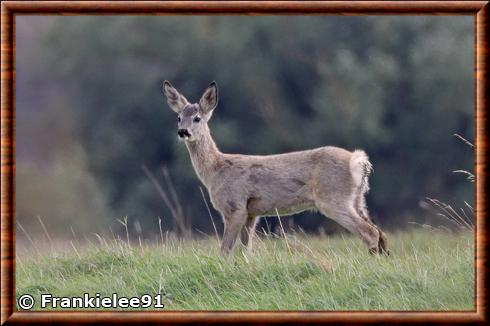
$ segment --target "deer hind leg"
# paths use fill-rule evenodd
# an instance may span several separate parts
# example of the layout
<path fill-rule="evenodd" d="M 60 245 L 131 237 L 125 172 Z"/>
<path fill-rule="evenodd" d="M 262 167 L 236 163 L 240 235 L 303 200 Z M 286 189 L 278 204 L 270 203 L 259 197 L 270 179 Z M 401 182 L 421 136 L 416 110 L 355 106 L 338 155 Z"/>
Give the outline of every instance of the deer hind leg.
<path fill-rule="evenodd" d="M 320 203 L 316 205 L 321 212 L 341 225 L 354 235 L 358 235 L 368 247 L 370 253 L 376 253 L 380 251 L 378 249 L 379 245 L 380 233 L 377 228 L 371 223 L 362 218 L 355 208 L 349 205 L 343 208 L 329 209 Z"/>
<path fill-rule="evenodd" d="M 246 250 L 251 250 L 252 244 L 252 240 L 255 233 L 255 229 L 258 219 L 257 217 L 253 216 L 249 216 L 245 224 L 242 228 L 241 233 L 241 241 L 243 245 L 248 249 Z"/>
<path fill-rule="evenodd" d="M 387 247 L 387 239 L 386 235 L 374 222 L 370 217 L 365 201 L 364 195 L 359 195 L 356 199 L 355 204 L 355 208 L 360 217 L 366 221 L 371 224 L 378 229 L 379 233 L 378 252 L 386 255 L 390 255 L 390 252 Z"/>
<path fill-rule="evenodd" d="M 247 220 L 248 215 L 246 211 L 239 210 L 225 217 L 224 222 L 224 232 L 221 245 L 221 253 L 226 256 L 233 248 L 239 235 Z"/>

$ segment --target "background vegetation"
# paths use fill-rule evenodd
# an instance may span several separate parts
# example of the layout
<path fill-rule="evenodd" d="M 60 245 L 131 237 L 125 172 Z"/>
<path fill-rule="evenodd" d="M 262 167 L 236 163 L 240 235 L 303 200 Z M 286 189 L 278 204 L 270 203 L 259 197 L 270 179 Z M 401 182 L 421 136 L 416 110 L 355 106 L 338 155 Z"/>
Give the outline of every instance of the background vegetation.
<path fill-rule="evenodd" d="M 472 206 L 473 190 L 462 175 L 451 174 L 453 170 L 473 168 L 473 151 L 452 136 L 455 132 L 473 141 L 473 18 L 428 16 L 370 17 L 305 16 L 289 17 L 233 17 L 175 16 L 169 17 L 105 16 L 53 17 L 20 16 L 16 18 L 17 220 L 31 234 L 42 233 L 41 219 L 53 238 L 70 238 L 72 233 L 109 232 L 120 234 L 125 231 L 117 220 L 128 216 L 128 226 L 135 238 L 158 237 L 159 216 L 165 232 L 178 230 L 169 210 L 142 169 L 143 164 L 164 184 L 161 166 L 167 167 L 183 209 L 186 226 L 196 234 L 214 232 L 185 147 L 176 140 L 176 117 L 165 103 L 161 89 L 162 80 L 168 79 L 191 100 L 196 101 L 210 81 L 216 80 L 220 88 L 220 102 L 210 126 L 221 151 L 251 154 L 270 154 L 328 145 L 366 149 L 375 167 L 368 202 L 374 218 L 385 228 L 404 229 L 413 222 L 437 225 L 444 223 L 424 200 L 427 196 L 458 204 L 465 200 Z M 289 219 L 288 225 L 311 232 L 334 232 L 338 227 L 315 213 L 305 213 Z M 272 219 L 261 225 L 266 231 L 277 222 Z M 211 211 L 218 229 L 222 227 L 217 212 Z M 18 232 L 20 242 L 25 241 L 24 232 Z M 304 301 L 305 307 L 316 303 Z"/>

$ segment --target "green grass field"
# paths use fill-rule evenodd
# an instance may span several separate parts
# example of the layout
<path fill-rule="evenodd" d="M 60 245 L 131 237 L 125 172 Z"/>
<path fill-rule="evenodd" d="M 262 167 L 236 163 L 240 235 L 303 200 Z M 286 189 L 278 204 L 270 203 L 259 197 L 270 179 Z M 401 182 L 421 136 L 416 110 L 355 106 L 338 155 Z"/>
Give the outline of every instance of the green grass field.
<path fill-rule="evenodd" d="M 101 239 L 99 245 L 90 245 L 66 251 L 51 251 L 44 254 L 34 253 L 18 257 L 16 264 L 16 296 L 32 294 L 36 300 L 42 292 L 59 296 L 81 296 L 85 292 L 109 296 L 113 293 L 128 296 L 163 293 L 165 310 L 428 310 L 474 310 L 474 235 L 467 231 L 454 236 L 445 232 L 420 230 L 389 235 L 391 257 L 370 256 L 359 239 L 349 236 L 321 237 L 288 235 L 287 240 L 256 236 L 253 251 L 248 254 L 238 246 L 230 257 L 223 258 L 218 255 L 218 243 L 216 239 L 195 240 L 167 245 L 137 245 L 115 240 L 108 242 Z M 33 309 L 40 308 L 37 302 Z"/>

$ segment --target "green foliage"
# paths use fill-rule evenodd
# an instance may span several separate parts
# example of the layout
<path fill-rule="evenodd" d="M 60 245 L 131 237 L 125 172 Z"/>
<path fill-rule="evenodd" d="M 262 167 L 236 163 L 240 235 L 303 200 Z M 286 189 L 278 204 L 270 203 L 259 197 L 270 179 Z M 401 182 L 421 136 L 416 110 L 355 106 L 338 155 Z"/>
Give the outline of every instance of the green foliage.
<path fill-rule="evenodd" d="M 417 206 L 427 196 L 444 200 L 463 198 L 472 204 L 472 188 L 449 171 L 473 167 L 472 153 L 451 136 L 455 132 L 473 141 L 473 18 L 432 16 L 388 17 L 286 16 L 261 17 L 193 16 L 162 16 L 154 17 L 122 16 L 34 17 L 18 17 L 18 78 L 17 97 L 18 145 L 18 215 L 26 224 L 39 214 L 58 233 L 66 232 L 68 225 L 76 225 L 82 230 L 93 231 L 94 220 L 113 224 L 118 217 L 129 216 L 130 223 L 139 220 L 145 232 L 152 233 L 157 216 L 171 217 L 141 169 L 143 163 L 156 172 L 162 164 L 168 167 L 194 228 L 213 233 L 199 190 L 199 185 L 184 146 L 176 141 L 175 116 L 163 100 L 161 80 L 168 79 L 192 101 L 196 101 L 210 81 L 216 80 L 220 88 L 220 101 L 210 127 L 222 151 L 250 154 L 269 154 L 328 145 L 365 149 L 374 163 L 374 173 L 368 202 L 375 217 L 382 225 L 403 229 L 414 215 L 417 222 L 429 221 L 434 214 Z M 89 209 L 68 210 L 70 215 L 52 208 L 65 200 L 64 193 L 76 198 L 81 191 L 92 195 L 98 200 L 97 213 L 91 212 L 92 200 L 80 196 L 80 205 Z M 83 149 L 84 161 L 72 166 L 65 151 L 73 146 Z M 303 215 L 295 220 L 307 229 L 314 229 L 325 220 Z M 43 171 L 56 163 L 72 168 L 68 174 L 52 175 Z M 72 171 L 79 171 L 81 178 L 95 181 L 78 183 L 69 180 Z M 52 195 L 43 194 L 46 187 L 56 188 Z M 165 228 L 172 228 L 171 218 L 165 218 Z"/>
<path fill-rule="evenodd" d="M 79 248 L 75 253 L 71 250 L 24 256 L 16 262 L 16 297 L 29 293 L 38 299 L 41 293 L 50 293 L 56 296 L 81 296 L 85 292 L 107 296 L 117 292 L 119 296 L 153 295 L 162 290 L 166 310 L 351 310 L 474 310 L 474 263 L 473 233 L 463 232 L 456 236 L 440 231 L 434 232 L 414 231 L 389 234 L 392 255 L 388 258 L 369 255 L 361 242 L 353 237 L 306 237 L 297 235 L 289 236 L 287 240 L 268 237 L 259 238 L 252 253 L 245 253 L 239 247 L 230 258 L 219 257 L 217 240 L 211 239 L 191 242 L 128 246 L 125 241 L 101 241 L 101 245 Z"/>

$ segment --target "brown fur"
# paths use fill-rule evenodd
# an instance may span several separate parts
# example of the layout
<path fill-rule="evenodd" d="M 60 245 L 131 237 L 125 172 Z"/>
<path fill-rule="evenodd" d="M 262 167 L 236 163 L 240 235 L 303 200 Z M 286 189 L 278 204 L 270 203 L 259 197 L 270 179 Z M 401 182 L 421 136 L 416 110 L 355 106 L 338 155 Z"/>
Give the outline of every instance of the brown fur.
<path fill-rule="evenodd" d="M 388 252 L 386 236 L 373 222 L 369 216 L 365 202 L 365 193 L 369 190 L 368 179 L 371 169 L 371 164 L 363 151 L 358 150 L 351 152 L 344 149 L 330 146 L 297 152 L 264 156 L 233 154 L 227 154 L 220 152 L 212 138 L 207 124 L 218 102 L 218 89 L 214 82 L 206 90 L 198 104 L 190 104 L 169 82 L 165 82 L 164 90 L 169 106 L 180 116 L 179 130 L 185 129 L 189 134 L 185 142 L 194 168 L 199 178 L 208 190 L 213 205 L 222 215 L 225 227 L 221 247 L 222 253 L 229 253 L 239 237 L 244 245 L 250 248 L 258 217 L 276 214 L 276 209 L 281 215 L 293 214 L 304 210 L 315 209 L 337 222 L 364 241 L 371 252 Z M 196 117 L 202 119 L 197 122 Z"/>

